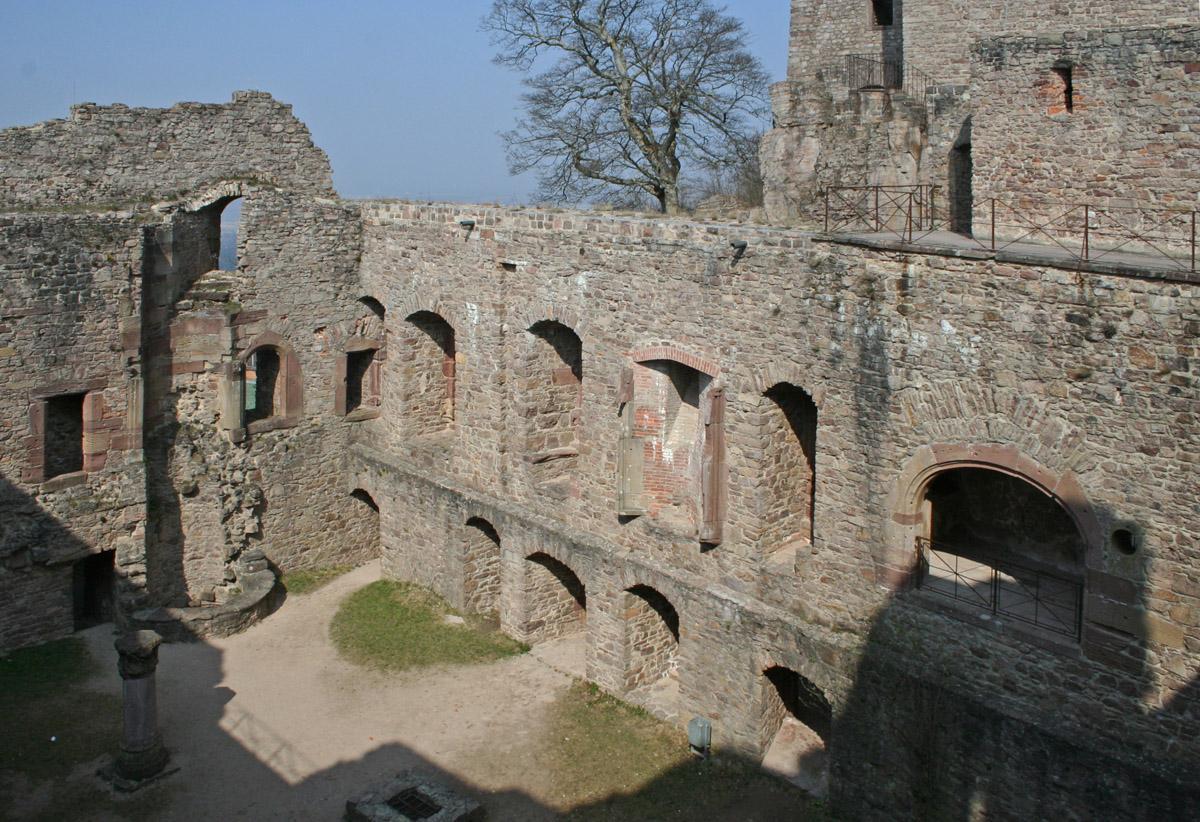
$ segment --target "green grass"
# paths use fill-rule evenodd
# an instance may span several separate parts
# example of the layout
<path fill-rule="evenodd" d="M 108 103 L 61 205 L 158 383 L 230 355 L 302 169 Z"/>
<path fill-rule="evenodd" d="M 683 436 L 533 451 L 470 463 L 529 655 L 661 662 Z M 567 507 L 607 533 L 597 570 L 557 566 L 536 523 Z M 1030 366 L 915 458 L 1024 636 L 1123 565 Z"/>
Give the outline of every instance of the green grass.
<path fill-rule="evenodd" d="M 0 660 L 0 740 L 0 771 L 12 770 L 35 780 L 64 775 L 77 765 L 116 750 L 120 740 L 121 706 L 119 697 L 86 691 L 78 686 L 97 669 L 82 640 L 73 637 L 40 646 L 19 650 Z"/>
<path fill-rule="evenodd" d="M 301 595 L 310 593 L 322 587 L 338 577 L 352 570 L 352 566 L 339 566 L 305 569 L 284 572 L 282 579 L 283 585 L 289 594 Z"/>
<path fill-rule="evenodd" d="M 602 820 L 663 820 L 696 819 L 748 822 L 755 820 L 824 820 L 823 807 L 795 787 L 763 772 L 757 763 L 726 756 L 700 760 L 689 751 L 682 731 L 602 692 L 593 685 L 577 682 L 554 709 L 546 748 L 535 758 L 549 769 L 553 792 L 567 819 L 582 822 Z"/>
<path fill-rule="evenodd" d="M 341 653 L 353 662 L 385 670 L 394 671 L 437 665 L 460 665 L 484 663 L 526 652 L 527 646 L 503 635 L 480 618 L 467 616 L 465 625 L 451 625 L 443 621 L 444 616 L 456 614 L 445 601 L 428 590 L 412 584 L 379 580 L 350 595 L 341 605 L 331 624 L 331 637 Z"/>

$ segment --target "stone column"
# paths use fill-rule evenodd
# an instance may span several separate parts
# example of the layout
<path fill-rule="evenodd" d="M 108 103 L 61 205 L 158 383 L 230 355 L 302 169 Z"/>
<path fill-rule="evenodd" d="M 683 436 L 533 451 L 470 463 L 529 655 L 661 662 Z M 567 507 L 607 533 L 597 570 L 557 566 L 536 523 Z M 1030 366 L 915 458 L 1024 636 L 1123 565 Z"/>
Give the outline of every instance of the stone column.
<path fill-rule="evenodd" d="M 158 648 L 163 639 L 154 631 L 143 630 L 125 634 L 114 643 L 119 655 L 119 671 L 123 681 L 123 733 L 120 753 L 116 761 L 116 774 L 123 779 L 139 781 L 155 776 L 165 768 L 168 756 L 158 733 L 155 673 L 158 659 Z"/>

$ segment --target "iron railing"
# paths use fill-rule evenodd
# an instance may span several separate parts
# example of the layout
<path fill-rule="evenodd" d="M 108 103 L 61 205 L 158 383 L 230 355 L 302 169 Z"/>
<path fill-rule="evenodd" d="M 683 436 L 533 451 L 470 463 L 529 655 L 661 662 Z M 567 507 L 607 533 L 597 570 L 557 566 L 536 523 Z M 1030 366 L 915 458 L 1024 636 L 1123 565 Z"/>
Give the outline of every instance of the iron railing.
<path fill-rule="evenodd" d="M 1023 194 L 975 200 L 973 212 L 956 216 L 947 198 L 936 185 L 832 187 L 823 190 L 825 234 L 872 233 L 888 235 L 909 243 L 934 237 L 932 242 L 991 251 L 1050 253 L 1074 263 L 1107 263 L 1191 274 L 1197 273 L 1197 212 L 1193 210 L 1083 203 L 1066 204 Z"/>
<path fill-rule="evenodd" d="M 919 100 L 924 99 L 926 89 L 935 83 L 929 75 L 900 61 L 884 60 L 868 55 L 846 54 L 846 75 L 849 88 L 855 91 L 866 89 L 881 89 L 900 90 Z"/>
<path fill-rule="evenodd" d="M 967 551 L 919 537 L 917 543 L 919 562 L 918 587 L 931 594 L 977 607 L 995 616 L 1016 620 L 1045 630 L 1079 639 L 1081 634 L 1083 586 L 1080 581 L 1008 560 L 992 557 L 987 552 Z"/>

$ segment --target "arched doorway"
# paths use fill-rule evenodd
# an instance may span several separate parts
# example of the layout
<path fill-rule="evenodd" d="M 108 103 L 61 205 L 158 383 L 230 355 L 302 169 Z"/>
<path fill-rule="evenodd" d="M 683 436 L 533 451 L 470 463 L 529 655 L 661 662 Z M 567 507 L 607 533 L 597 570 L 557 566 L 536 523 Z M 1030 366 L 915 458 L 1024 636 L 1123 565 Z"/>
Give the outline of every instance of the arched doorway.
<path fill-rule="evenodd" d="M 500 563 L 501 539 L 495 527 L 483 517 L 473 517 L 467 520 L 465 529 L 466 533 L 463 562 L 463 583 L 464 589 L 463 602 L 465 609 L 478 613 L 492 613 L 498 610 L 500 591 Z"/>

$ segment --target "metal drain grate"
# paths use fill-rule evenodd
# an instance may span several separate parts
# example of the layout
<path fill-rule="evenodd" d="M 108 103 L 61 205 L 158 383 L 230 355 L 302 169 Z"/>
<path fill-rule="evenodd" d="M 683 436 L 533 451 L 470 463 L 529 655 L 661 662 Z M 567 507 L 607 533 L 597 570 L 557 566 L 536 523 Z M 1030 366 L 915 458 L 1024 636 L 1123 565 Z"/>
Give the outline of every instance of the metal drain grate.
<path fill-rule="evenodd" d="M 438 813 L 442 809 L 430 797 L 414 787 L 405 789 L 388 800 L 387 804 L 410 820 L 428 819 Z"/>

